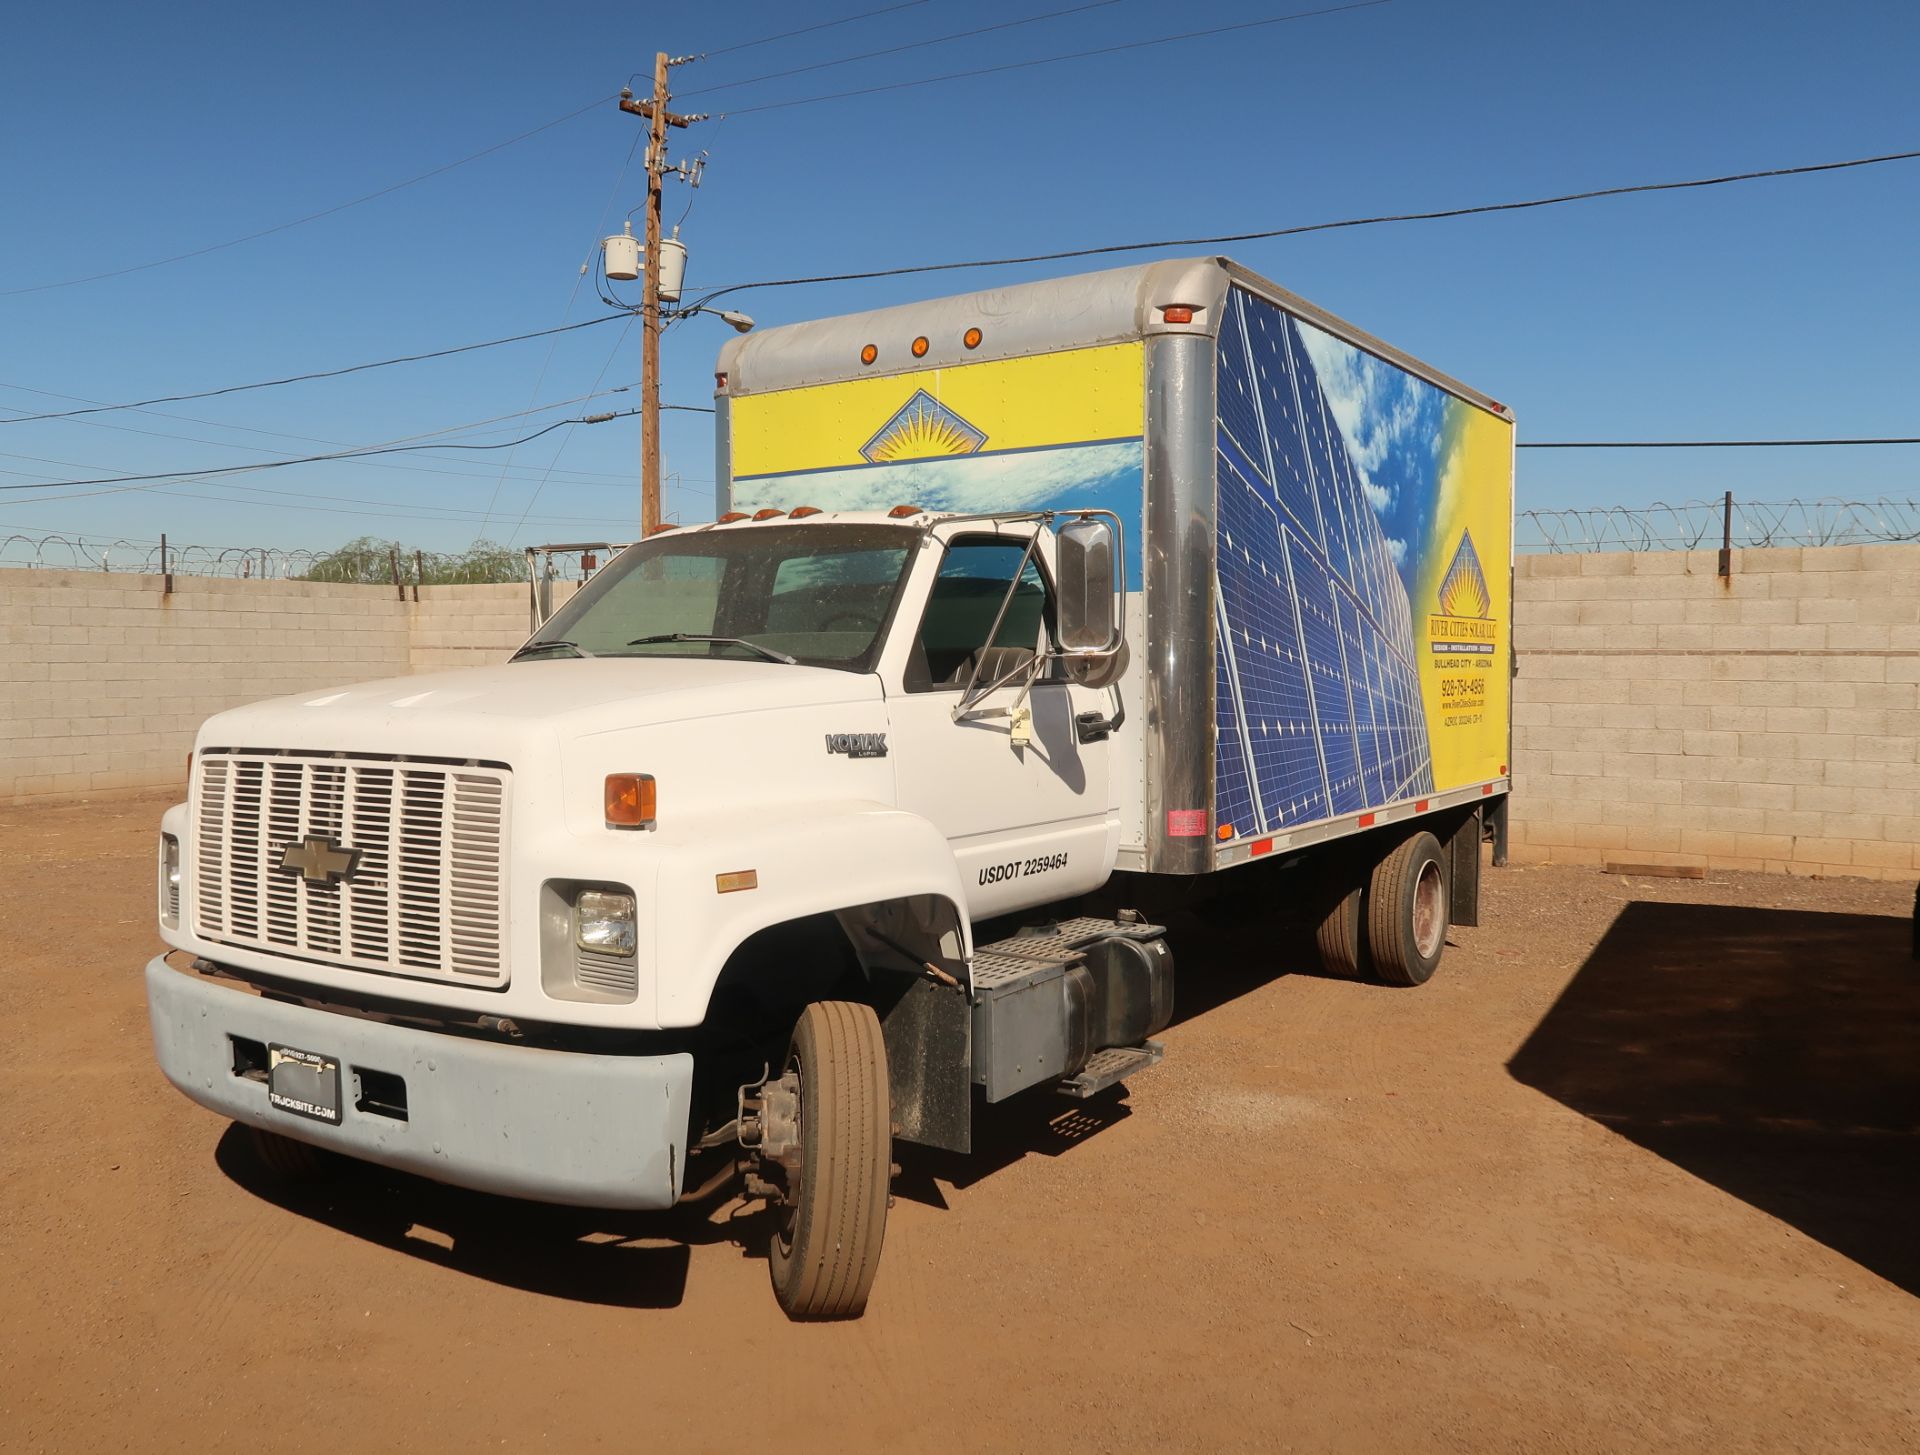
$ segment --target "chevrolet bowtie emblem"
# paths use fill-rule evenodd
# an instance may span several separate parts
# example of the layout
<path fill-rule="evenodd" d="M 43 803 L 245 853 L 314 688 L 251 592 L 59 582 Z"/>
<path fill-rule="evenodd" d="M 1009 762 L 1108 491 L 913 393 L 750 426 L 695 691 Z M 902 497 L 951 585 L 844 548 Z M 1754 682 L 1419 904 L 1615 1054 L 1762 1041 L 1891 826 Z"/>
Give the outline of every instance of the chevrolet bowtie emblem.
<path fill-rule="evenodd" d="M 281 871 L 298 874 L 309 884 L 330 884 L 352 877 L 360 854 L 360 849 L 337 845 L 330 836 L 310 835 L 300 842 L 290 843 L 285 847 L 278 867 Z"/>

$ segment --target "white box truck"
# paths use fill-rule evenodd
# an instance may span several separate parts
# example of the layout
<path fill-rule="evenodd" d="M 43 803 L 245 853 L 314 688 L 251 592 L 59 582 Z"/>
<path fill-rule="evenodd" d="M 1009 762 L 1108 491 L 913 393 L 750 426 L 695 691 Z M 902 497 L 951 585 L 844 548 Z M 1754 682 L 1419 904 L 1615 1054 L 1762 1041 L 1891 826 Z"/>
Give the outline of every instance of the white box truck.
<path fill-rule="evenodd" d="M 1223 259 L 1157 263 L 767 330 L 729 343 L 717 364 L 717 520 L 661 531 L 620 553 L 502 665 L 300 695 L 213 716 L 197 735 L 188 801 L 164 815 L 159 853 L 160 956 L 146 970 L 159 1065 L 184 1094 L 251 1129 L 265 1167 L 312 1176 L 333 1152 L 500 1194 L 610 1208 L 660 1209 L 740 1179 L 770 1207 L 769 1263 L 778 1300 L 795 1317 L 853 1316 L 864 1307 L 881 1252 L 895 1139 L 966 1151 L 976 1105 L 1039 1089 L 1087 1097 L 1154 1063 L 1173 1010 L 1173 953 L 1150 915 L 1166 889 L 1212 875 L 1266 876 L 1263 891 L 1217 902 L 1307 916 L 1329 969 L 1414 986 L 1434 972 L 1450 924 L 1475 922 L 1482 840 L 1503 834 L 1509 759 L 1512 417 L 1502 406 Z"/>

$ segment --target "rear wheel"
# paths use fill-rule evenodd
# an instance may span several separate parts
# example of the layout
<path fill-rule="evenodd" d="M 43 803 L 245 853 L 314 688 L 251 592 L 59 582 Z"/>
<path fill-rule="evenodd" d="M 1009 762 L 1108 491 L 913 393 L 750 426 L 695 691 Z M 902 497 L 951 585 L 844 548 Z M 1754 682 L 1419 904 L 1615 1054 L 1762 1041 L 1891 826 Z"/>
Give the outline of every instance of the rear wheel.
<path fill-rule="evenodd" d="M 256 1126 L 248 1128 L 255 1158 L 263 1169 L 277 1181 L 290 1184 L 314 1181 L 328 1173 L 328 1154 L 306 1143 Z"/>
<path fill-rule="evenodd" d="M 1316 907 L 1315 941 L 1323 967 L 1328 973 L 1350 979 L 1366 979 L 1371 973 L 1363 919 L 1363 878 L 1357 866 L 1342 861 L 1322 882 Z"/>
<path fill-rule="evenodd" d="M 794 1030 L 784 1074 L 798 1081 L 798 1156 L 786 1162 L 787 1196 L 775 1209 L 780 1219 L 768 1253 L 773 1286 L 782 1309 L 795 1319 L 852 1318 L 863 1312 L 880 1261 L 888 1209 L 891 1154 L 890 1100 L 886 1051 L 879 1023 L 871 1007 L 853 1002 L 825 1001 L 807 1006 Z"/>
<path fill-rule="evenodd" d="M 1376 975 L 1388 984 L 1418 986 L 1429 980 L 1440 962 L 1448 927 L 1449 900 L 1445 866 L 1440 844 L 1431 832 L 1421 831 L 1401 842 L 1374 868 L 1366 900 L 1366 939 Z"/>

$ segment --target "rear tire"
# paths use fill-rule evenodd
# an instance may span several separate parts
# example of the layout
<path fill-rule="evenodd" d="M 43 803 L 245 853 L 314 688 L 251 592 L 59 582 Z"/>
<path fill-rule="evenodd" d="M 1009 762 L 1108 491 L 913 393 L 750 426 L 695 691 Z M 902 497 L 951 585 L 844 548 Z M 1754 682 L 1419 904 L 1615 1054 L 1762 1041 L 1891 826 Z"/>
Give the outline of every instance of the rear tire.
<path fill-rule="evenodd" d="M 797 1321 L 851 1318 L 862 1314 L 880 1262 L 889 1202 L 891 1131 L 888 1067 L 881 1027 L 871 1007 L 853 1002 L 825 1001 L 808 1005 L 794 1031 L 786 1066 L 799 1074 L 801 1165 L 768 1252 L 774 1292 L 783 1310 Z"/>
<path fill-rule="evenodd" d="M 254 1156 L 263 1170 L 276 1181 L 286 1184 L 298 1184 L 319 1180 L 329 1172 L 328 1154 L 304 1142 L 258 1127 L 248 1127 Z"/>
<path fill-rule="evenodd" d="M 1375 867 L 1366 899 L 1366 937 L 1376 976 L 1388 985 L 1417 986 L 1429 980 L 1440 962 L 1448 927 L 1449 897 L 1445 863 L 1440 844 L 1433 834 L 1423 830 L 1402 841 Z"/>
<path fill-rule="evenodd" d="M 1346 864 L 1330 871 L 1321 886 L 1317 908 L 1320 913 L 1315 925 L 1315 941 L 1323 967 L 1328 974 L 1355 980 L 1370 979 L 1371 969 L 1363 919 L 1363 886 L 1356 866 Z"/>

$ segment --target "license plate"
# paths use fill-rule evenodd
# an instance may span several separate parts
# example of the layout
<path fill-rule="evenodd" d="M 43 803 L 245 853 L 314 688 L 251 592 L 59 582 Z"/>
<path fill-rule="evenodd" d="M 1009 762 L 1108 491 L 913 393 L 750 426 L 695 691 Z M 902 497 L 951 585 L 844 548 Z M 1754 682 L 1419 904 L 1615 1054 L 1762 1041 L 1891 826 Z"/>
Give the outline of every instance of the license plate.
<path fill-rule="evenodd" d="M 285 1112 L 335 1125 L 341 1122 L 339 1064 L 337 1060 L 315 1053 L 280 1045 L 269 1045 L 268 1091 L 270 1105 Z"/>

